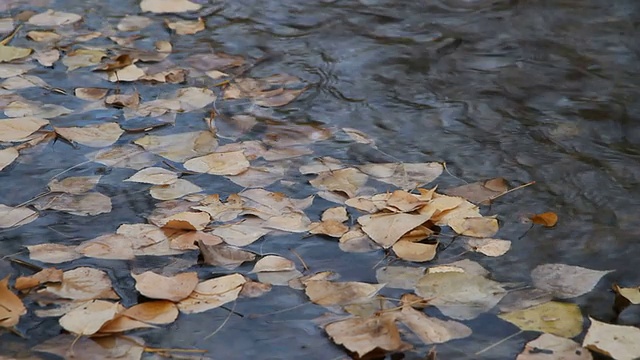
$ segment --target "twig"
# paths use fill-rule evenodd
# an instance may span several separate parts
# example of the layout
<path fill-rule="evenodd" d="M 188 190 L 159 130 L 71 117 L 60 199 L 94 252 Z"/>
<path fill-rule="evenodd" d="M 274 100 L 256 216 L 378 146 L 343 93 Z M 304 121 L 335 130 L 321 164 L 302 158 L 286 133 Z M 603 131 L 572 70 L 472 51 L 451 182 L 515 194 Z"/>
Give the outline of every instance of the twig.
<path fill-rule="evenodd" d="M 218 328 L 204 338 L 204 340 L 206 340 L 213 336 L 221 330 L 226 324 L 230 318 L 233 313 L 234 313 L 237 302 L 238 301 L 234 301 L 233 305 L 231 310 L 225 319 Z"/>
<path fill-rule="evenodd" d="M 527 183 L 508 190 L 495 196 L 491 197 L 488 199 L 481 202 L 482 203 L 487 202 L 491 203 L 492 202 L 496 199 L 514 191 L 527 187 L 536 183 L 536 181 L 532 181 Z"/>
<path fill-rule="evenodd" d="M 444 169 L 447 173 L 449 175 L 454 178 L 464 182 L 465 184 L 469 184 L 468 182 L 461 178 L 454 175 L 449 171 L 447 167 L 446 162 L 443 162 L 442 164 L 444 168 Z"/>
<path fill-rule="evenodd" d="M 267 316 L 269 316 L 286 312 L 311 304 L 312 303 L 308 301 L 294 306 L 289 308 L 287 308 L 272 312 L 268 313 L 260 314 L 252 314 L 248 316 L 251 319 L 259 318 Z"/>
<path fill-rule="evenodd" d="M 503 343 L 509 340 L 514 337 L 519 335 L 524 332 L 521 329 L 520 331 L 508 336 L 493 344 L 475 353 L 475 355 L 479 355 Z"/>
<path fill-rule="evenodd" d="M 306 271 L 310 271 L 310 269 L 300 255 L 293 249 L 289 248 L 289 251 L 293 253 L 299 260 L 303 266 L 305 270 Z"/>

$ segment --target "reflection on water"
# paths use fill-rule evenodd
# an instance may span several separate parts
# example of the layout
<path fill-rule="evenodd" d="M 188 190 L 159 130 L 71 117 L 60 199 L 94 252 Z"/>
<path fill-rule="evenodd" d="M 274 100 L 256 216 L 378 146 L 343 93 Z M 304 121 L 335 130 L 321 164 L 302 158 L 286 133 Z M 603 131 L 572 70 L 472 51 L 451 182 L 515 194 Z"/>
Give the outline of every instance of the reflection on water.
<path fill-rule="evenodd" d="M 234 0 L 204 6 L 208 30 L 193 36 L 173 40 L 177 61 L 192 54 L 216 50 L 257 58 L 268 55 L 268 59 L 253 70 L 252 76 L 265 76 L 285 71 L 315 85 L 299 100 L 284 108 L 261 113 L 281 120 L 324 123 L 328 127 L 354 127 L 372 136 L 384 152 L 405 161 L 446 161 L 453 174 L 469 181 L 501 176 L 518 185 L 535 179 L 537 184 L 503 198 L 491 208 L 505 224 L 498 236 L 515 241 L 512 251 L 497 261 L 483 263 L 499 281 L 527 282 L 530 269 L 544 262 L 559 262 L 599 269 L 617 269 L 592 293 L 576 300 L 587 313 L 606 320 L 612 316 L 607 284 L 616 281 L 630 286 L 640 283 L 634 260 L 639 257 L 637 216 L 640 206 L 640 44 L 637 40 L 640 15 L 640 2 L 593 0 L 531 1 L 522 0 L 324 1 L 262 1 Z M 201 340 L 226 318 L 227 312 L 220 309 L 198 319 L 186 317 L 163 332 L 147 332 L 153 345 L 165 347 L 191 347 L 209 349 L 215 358 L 291 358 L 336 359 L 343 353 L 304 320 L 319 316 L 323 311 L 310 305 L 296 311 L 253 320 L 232 317 L 219 334 L 206 341 Z M 102 221 L 58 215 L 39 220 L 52 226 L 55 231 L 3 232 L 3 255 L 18 251 L 22 245 L 42 242 L 41 237 L 64 241 L 112 231 L 115 223 L 130 222 L 154 207 L 144 193 L 115 193 L 114 206 L 126 209 L 104 217 Z M 342 254 L 333 243 L 312 239 L 299 248 L 299 238 L 266 239 L 269 252 L 286 252 L 294 243 L 314 270 L 330 269 L 362 281 L 373 281 L 371 268 L 380 260 L 378 254 L 362 254 L 355 264 L 351 254 Z M 37 194 L 54 174 L 83 160 L 50 153 L 32 159 L 9 176 L 0 173 L 0 203 L 16 204 Z M 51 2 L 50 7 L 85 14 L 88 26 L 99 29 L 138 8 L 136 0 L 117 2 L 63 0 Z M 488 315 L 472 322 L 474 338 L 438 348 L 443 358 L 462 358 L 516 331 Z M 302 293 L 280 288 L 264 299 L 238 304 L 238 313 L 264 313 L 296 305 L 304 301 Z M 316 151 L 348 162 L 379 161 L 380 153 L 371 154 L 361 148 L 329 143 Z M 528 227 L 518 221 L 524 214 L 554 210 L 561 218 L 556 229 L 535 228 L 519 239 Z M 486 358 L 512 358 L 528 338 L 521 336 L 486 354 Z M 38 76 L 51 83 L 60 84 L 62 73 L 44 72 Z M 112 183 L 101 184 L 106 193 L 125 177 L 114 170 Z M 439 180 L 440 188 L 462 184 L 459 180 L 444 176 Z M 84 75 L 71 74 L 66 85 L 71 90 Z M 123 279 L 130 269 L 114 270 L 117 279 Z M 230 106 L 222 110 L 232 115 L 237 109 Z M 60 143 L 52 151 L 66 151 Z M 31 185 L 25 188 L 23 180 L 28 178 Z"/>

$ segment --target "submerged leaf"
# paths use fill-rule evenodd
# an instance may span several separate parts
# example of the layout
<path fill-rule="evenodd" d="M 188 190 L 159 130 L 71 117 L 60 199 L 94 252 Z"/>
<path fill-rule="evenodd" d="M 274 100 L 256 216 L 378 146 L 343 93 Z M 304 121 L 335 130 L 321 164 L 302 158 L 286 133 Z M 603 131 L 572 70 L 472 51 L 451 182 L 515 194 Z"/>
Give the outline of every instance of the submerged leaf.
<path fill-rule="evenodd" d="M 604 275 L 605 275 L 615 270 L 607 270 L 603 271 L 593 270 L 577 266 L 572 266 L 564 264 L 544 264 L 535 268 L 531 273 L 533 284 L 538 288 L 549 292 L 562 299 L 566 299 L 580 296 L 585 294 L 593 289 Z"/>
<path fill-rule="evenodd" d="M 576 336 L 582 332 L 583 320 L 582 314 L 578 306 L 574 304 L 551 301 L 546 303 L 525 309 L 499 315 L 502 319 L 510 322 L 517 326 L 521 329 L 527 331 L 538 331 L 553 334 L 567 338 L 571 338 Z"/>
<path fill-rule="evenodd" d="M 307 281 L 305 292 L 311 301 L 319 305 L 327 306 L 334 305 L 343 305 L 362 302 L 367 300 L 375 295 L 385 284 L 372 284 L 360 282 L 336 282 L 321 280 Z"/>

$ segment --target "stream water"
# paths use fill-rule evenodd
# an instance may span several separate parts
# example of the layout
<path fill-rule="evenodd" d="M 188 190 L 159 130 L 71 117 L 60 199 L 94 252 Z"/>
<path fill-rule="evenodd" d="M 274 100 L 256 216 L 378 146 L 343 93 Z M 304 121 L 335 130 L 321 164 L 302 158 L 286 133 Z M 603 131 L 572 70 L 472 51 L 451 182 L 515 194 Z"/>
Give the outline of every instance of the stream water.
<path fill-rule="evenodd" d="M 313 122 L 328 128 L 355 127 L 372 137 L 384 153 L 407 162 L 444 161 L 452 174 L 469 182 L 503 176 L 513 186 L 536 180 L 536 184 L 503 197 L 489 209 L 502 221 L 498 238 L 513 240 L 512 250 L 496 260 L 469 254 L 501 282 L 529 283 L 529 271 L 541 263 L 562 263 L 612 271 L 591 293 L 574 300 L 586 314 L 609 322 L 613 318 L 611 283 L 638 286 L 640 278 L 636 261 L 640 256 L 638 217 L 640 203 L 640 2 L 633 0 L 436 0 L 232 1 L 204 1 L 207 29 L 193 36 L 176 36 L 163 29 L 148 36 L 172 41 L 176 63 L 190 55 L 214 50 L 249 57 L 269 57 L 250 72 L 253 77 L 285 72 L 299 77 L 312 86 L 297 100 L 281 109 L 269 110 L 268 116 L 292 122 Z M 204 340 L 229 314 L 221 308 L 198 316 L 184 316 L 167 328 L 140 332 L 152 347 L 209 349 L 212 359 L 339 359 L 345 353 L 308 320 L 325 313 L 319 306 L 305 305 L 295 310 L 258 318 L 231 316 L 220 333 Z M 142 222 L 156 202 L 139 186 L 120 187 L 121 181 L 132 172 L 114 169 L 98 188 L 112 197 L 116 211 L 93 218 L 51 213 L 33 224 L 0 233 L 0 256 L 22 252 L 23 246 L 45 242 L 74 242 L 112 231 L 121 223 Z M 341 252 L 334 241 L 296 236 L 269 237 L 253 245 L 268 252 L 288 254 L 293 246 L 313 270 L 335 270 L 345 280 L 376 281 L 372 268 L 380 261 L 381 253 L 351 254 Z M 47 150 L 0 173 L 0 203 L 16 205 L 42 192 L 52 176 L 84 160 L 88 149 L 75 150 L 60 141 Z M 81 14 L 88 27 L 97 30 L 139 11 L 138 1 L 45 0 L 34 3 L 10 1 L 2 15 L 11 16 L 23 10 L 57 9 Z M 474 330 L 473 336 L 437 347 L 442 359 L 475 358 L 472 354 L 519 330 L 487 314 L 467 323 Z M 25 340 L 8 333 L 0 335 L 1 353 L 28 355 L 27 348 L 60 332 L 56 319 L 42 321 L 31 314 L 21 329 L 30 335 Z M 234 310 L 242 315 L 268 313 L 305 303 L 304 293 L 287 288 L 277 288 L 260 299 L 238 303 Z M 331 140 L 318 145 L 316 152 L 353 163 L 378 161 L 382 154 L 366 147 Z M 79 70 L 66 76 L 64 66 L 34 71 L 40 78 L 70 93 L 78 86 L 92 86 L 89 71 Z M 166 265 L 163 259 L 144 259 L 114 268 L 113 261 L 75 260 L 107 270 L 116 283 L 131 288 L 130 270 Z M 525 332 L 482 354 L 483 359 L 512 359 L 535 334 Z M 530 227 L 520 221 L 523 215 L 554 210 L 561 219 L 555 228 Z M 25 97 L 74 108 L 70 97 L 37 89 L 21 93 Z M 184 116 L 172 131 L 203 130 L 202 112 Z M 313 192 L 304 177 L 298 178 L 299 186 L 282 190 L 297 198 Z M 229 182 L 207 186 L 208 192 L 235 193 L 239 188 Z M 443 189 L 464 183 L 444 173 L 436 182 Z M 69 175 L 91 175 L 99 169 L 97 163 L 76 169 Z M 157 95 L 151 87 L 143 87 L 141 95 L 150 99 Z M 135 302 L 135 292 L 121 294 L 126 305 Z M 457 256 L 455 252 L 439 254 L 440 263 Z M 318 200 L 311 212 L 327 207 L 331 204 Z M 201 185 L 208 180 L 194 176 L 189 179 Z M 239 109 L 228 106 L 221 109 L 231 115 Z M 100 116 L 108 118 L 115 114 L 105 110 Z"/>

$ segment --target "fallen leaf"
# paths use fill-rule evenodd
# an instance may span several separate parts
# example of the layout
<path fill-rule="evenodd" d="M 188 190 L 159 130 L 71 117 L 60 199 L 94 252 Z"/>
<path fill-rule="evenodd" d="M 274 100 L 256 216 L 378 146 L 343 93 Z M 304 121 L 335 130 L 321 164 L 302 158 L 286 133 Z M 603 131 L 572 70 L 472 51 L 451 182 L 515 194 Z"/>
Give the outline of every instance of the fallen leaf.
<path fill-rule="evenodd" d="M 175 214 L 163 219 L 162 223 L 162 227 L 167 229 L 190 230 L 204 230 L 207 224 L 211 221 L 210 217 L 207 213 L 203 212 L 197 212 L 189 211 L 187 212 L 182 212 Z"/>
<path fill-rule="evenodd" d="M 271 229 L 268 229 L 261 226 L 244 222 L 235 224 L 220 226 L 217 227 L 212 230 L 212 234 L 219 236 L 228 244 L 235 246 L 246 246 L 258 240 L 258 239 L 272 231 Z"/>
<path fill-rule="evenodd" d="M 273 285 L 254 281 L 247 281 L 243 286 L 239 296 L 249 298 L 254 298 L 259 297 L 272 290 L 272 286 Z"/>
<path fill-rule="evenodd" d="M 36 200 L 33 204 L 38 210 L 56 210 L 79 216 L 91 216 L 110 212 L 112 209 L 111 199 L 106 195 L 96 192 L 88 192 L 82 194 L 54 193 Z"/>
<path fill-rule="evenodd" d="M 188 170 L 202 173 L 206 173 L 216 175 L 237 175 L 247 170 L 250 165 L 242 151 L 235 151 L 231 152 L 214 153 L 204 156 L 191 159 L 184 163 L 184 167 Z"/>
<path fill-rule="evenodd" d="M 176 302 L 187 298 L 194 290 L 198 284 L 198 278 L 197 273 L 191 272 L 181 273 L 171 277 L 162 276 L 149 271 L 137 275 L 132 273 L 132 276 L 136 282 L 135 288 L 144 296 L 154 299 L 170 300 Z"/>
<path fill-rule="evenodd" d="M 207 245 L 198 240 L 197 244 L 199 248 L 205 264 L 223 267 L 230 270 L 234 269 L 245 262 L 255 260 L 255 254 L 251 252 L 236 248 L 225 244 Z"/>
<path fill-rule="evenodd" d="M 531 277 L 535 287 L 549 292 L 562 299 L 566 299 L 580 296 L 585 294 L 593 289 L 604 275 L 614 271 L 615 270 L 607 270 L 603 271 L 593 270 L 577 266 L 572 266 L 564 264 L 544 264 L 536 267 L 531 273 Z"/>
<path fill-rule="evenodd" d="M 8 228 L 20 226 L 27 224 L 33 221 L 38 218 L 38 213 L 28 208 L 22 207 L 12 207 L 0 204 L 0 228 Z"/>
<path fill-rule="evenodd" d="M 373 241 L 372 241 L 370 237 L 363 232 L 359 226 L 350 230 L 339 238 L 339 246 L 342 251 L 349 252 L 368 252 L 378 250 L 380 249 L 380 246 Z"/>
<path fill-rule="evenodd" d="M 467 236 L 483 238 L 490 237 L 496 234 L 499 229 L 499 227 L 497 219 L 489 217 L 472 217 L 470 218 L 455 218 L 448 222 L 449 226 L 458 234 Z"/>
<path fill-rule="evenodd" d="M 376 269 L 376 278 L 379 283 L 384 284 L 388 288 L 396 288 L 400 289 L 413 290 L 417 284 L 417 282 L 424 276 L 426 268 L 422 267 L 389 266 Z"/>
<path fill-rule="evenodd" d="M 548 333 L 567 338 L 571 338 L 578 335 L 582 332 L 583 322 L 583 317 L 578 306 L 574 304 L 551 301 L 546 303 L 525 309 L 499 315 L 502 319 L 510 322 L 517 326 L 521 329 L 527 331 L 536 331 Z"/>
<path fill-rule="evenodd" d="M 94 300 L 86 304 L 72 310 L 63 316 L 59 321 L 61 327 L 70 332 L 79 335 L 92 335 L 99 331 L 103 325 L 114 318 L 118 312 L 119 308 L 119 304 L 101 300 Z"/>
<path fill-rule="evenodd" d="M 107 234 L 84 242 L 75 248 L 75 252 L 88 257 L 106 259 L 130 260 L 135 258 L 135 254 L 133 249 L 133 245 L 130 239 L 125 236 L 116 234 Z"/>
<path fill-rule="evenodd" d="M 319 234 L 326 235 L 331 237 L 340 238 L 344 235 L 349 231 L 349 227 L 339 221 L 330 219 L 325 221 L 313 223 L 309 225 L 309 233 L 314 234 Z"/>
<path fill-rule="evenodd" d="M 113 106 L 117 108 L 138 108 L 140 101 L 140 95 L 136 90 L 132 93 L 124 94 L 113 94 L 106 97 L 105 102 L 107 104 Z"/>
<path fill-rule="evenodd" d="M 533 288 L 525 288 L 521 289 L 512 290 L 499 302 L 498 307 L 499 311 L 505 313 L 512 312 L 525 309 L 548 302 L 553 300 L 553 295 L 544 290 Z"/>
<path fill-rule="evenodd" d="M 231 175 L 225 176 L 230 180 L 236 184 L 245 188 L 251 188 L 266 187 L 282 179 L 285 174 L 285 169 L 282 167 L 250 167 L 246 170 L 238 175 Z"/>
<path fill-rule="evenodd" d="M 168 200 L 177 199 L 189 194 L 197 193 L 203 190 L 202 188 L 186 180 L 182 179 L 177 179 L 176 181 L 168 185 L 156 185 L 150 188 L 150 192 L 151 196 L 156 199 L 161 200 Z"/>
<path fill-rule="evenodd" d="M 412 347 L 401 340 L 399 332 L 395 324 L 395 315 L 384 313 L 380 316 L 371 317 L 365 318 L 359 317 L 333 322 L 325 326 L 325 330 L 335 343 L 343 346 L 350 351 L 357 353 L 360 358 L 367 354 L 378 348 L 388 352 L 408 350 Z"/>
<path fill-rule="evenodd" d="M 62 180 L 52 179 L 48 184 L 49 190 L 52 192 L 60 192 L 72 194 L 80 194 L 85 193 L 91 190 L 99 183 L 101 176 L 80 176 L 76 177 L 67 177 Z"/>
<path fill-rule="evenodd" d="M 111 280 L 104 271 L 87 267 L 80 267 L 63 272 L 62 284 L 48 284 L 43 292 L 55 295 L 61 298 L 75 300 L 113 299 L 119 299 L 119 297 L 113 290 Z"/>
<path fill-rule="evenodd" d="M 486 312 L 493 308 L 502 298 L 507 293 L 499 283 L 481 276 L 463 272 L 464 273 L 457 272 L 447 272 L 427 273 L 419 280 L 415 288 L 416 294 L 422 297 L 430 300 L 430 304 L 437 307 L 444 315 L 451 317 L 455 319 L 466 320 L 474 319 L 481 314 Z"/>
<path fill-rule="evenodd" d="M 27 38 L 34 41 L 39 42 L 54 42 L 59 40 L 63 37 L 62 36 L 52 31 L 31 31 L 27 32 Z"/>
<path fill-rule="evenodd" d="M 535 224 L 544 225 L 542 226 L 548 227 L 552 227 L 556 225 L 558 220 L 558 217 L 556 213 L 552 212 L 544 212 L 546 213 L 536 214 L 530 217 L 530 220 Z"/>
<path fill-rule="evenodd" d="M 201 5 L 192 2 L 188 0 L 142 0 L 140 4 L 141 9 L 143 12 L 162 13 L 179 13 L 192 11 L 196 11 L 200 9 Z"/>
<path fill-rule="evenodd" d="M 346 166 L 340 160 L 330 157 L 318 157 L 320 158 L 313 159 L 309 162 L 304 165 L 300 166 L 299 170 L 301 174 L 305 175 L 312 174 L 318 174 L 326 172 L 329 172 L 345 168 Z"/>
<path fill-rule="evenodd" d="M 637 327 L 608 324 L 589 317 L 591 324 L 583 341 L 582 346 L 601 354 L 619 360 L 631 360 L 640 358 L 640 331 Z"/>
<path fill-rule="evenodd" d="M 527 343 L 521 353 L 517 356 L 516 360 L 554 360 L 558 359 L 567 360 L 592 360 L 593 358 L 590 352 L 572 340 L 550 334 L 542 334 L 537 338 Z"/>
<path fill-rule="evenodd" d="M 8 289 L 8 284 L 9 278 L 8 276 L 1 280 L 0 281 L 0 327 L 6 327 L 4 328 L 12 327 L 18 324 L 20 316 L 24 315 L 27 311 L 19 297 Z"/>
<path fill-rule="evenodd" d="M 496 178 L 468 184 L 457 187 L 444 190 L 443 193 L 452 196 L 456 196 L 464 198 L 469 201 L 475 203 L 481 203 L 487 200 L 489 200 L 509 190 L 508 186 L 504 178 Z"/>
<path fill-rule="evenodd" d="M 195 21 L 191 21 L 185 20 L 173 22 L 165 21 L 165 23 L 169 29 L 173 30 L 179 35 L 190 35 L 195 34 L 205 29 L 205 21 L 201 18 L 197 18 L 199 19 Z"/>
<path fill-rule="evenodd" d="M 292 280 L 302 277 L 302 273 L 297 270 L 292 270 L 290 271 L 261 272 L 257 273 L 258 280 L 263 283 L 276 286 L 289 286 Z"/>
<path fill-rule="evenodd" d="M 76 14 L 64 12 L 58 12 L 50 9 L 43 13 L 37 14 L 29 18 L 28 23 L 34 25 L 39 26 L 52 27 L 72 24 L 81 20 L 82 18 L 81 16 Z"/>
<path fill-rule="evenodd" d="M 111 82 L 117 82 L 115 83 L 124 82 L 130 82 L 138 80 L 146 74 L 145 71 L 134 64 L 132 64 L 119 69 L 113 70 L 108 73 L 108 80 Z"/>
<path fill-rule="evenodd" d="M 143 338 L 129 337 L 121 335 L 92 338 L 86 337 L 80 337 L 70 334 L 63 334 L 50 339 L 37 345 L 33 349 L 34 351 L 50 353 L 57 355 L 61 358 L 67 358 L 69 354 L 69 349 L 83 349 L 74 353 L 74 360 L 91 360 L 102 359 L 137 360 L 141 359 L 145 347 Z"/>
<path fill-rule="evenodd" d="M 237 299 L 244 283 L 247 281 L 242 275 L 236 273 L 212 279 L 199 283 L 189 297 L 179 302 L 178 306 L 181 312 L 189 314 L 203 312 L 223 305 Z"/>
<path fill-rule="evenodd" d="M 71 261 L 82 257 L 82 254 L 77 253 L 75 250 L 76 246 L 71 246 L 60 244 L 45 243 L 37 245 L 27 246 L 31 259 L 47 263 L 61 263 Z"/>
<path fill-rule="evenodd" d="M 159 300 L 161 301 L 150 301 L 135 305 L 125 310 L 121 315 L 143 322 L 153 324 L 168 324 L 173 323 L 179 314 L 177 307 L 173 302 Z"/>
<path fill-rule="evenodd" d="M 87 158 L 91 160 L 111 167 L 130 168 L 137 170 L 153 165 L 157 162 L 157 158 L 153 155 L 134 145 L 128 144 L 127 145 L 114 147 L 100 150 L 86 155 Z"/>
<path fill-rule="evenodd" d="M 401 189 L 408 190 L 420 187 L 433 181 L 443 172 L 443 166 L 439 163 L 433 162 L 431 163 L 395 163 L 359 165 L 357 168 L 364 173 L 373 177 L 380 181 L 394 185 Z"/>
<path fill-rule="evenodd" d="M 438 243 L 430 244 L 413 242 L 404 240 L 400 240 L 394 244 L 392 248 L 395 254 L 400 258 L 407 261 L 420 262 L 424 262 L 432 260 L 435 257 L 438 245 Z"/>
<path fill-rule="evenodd" d="M 472 334 L 472 330 L 464 324 L 451 320 L 441 320 L 433 317 L 429 317 L 422 312 L 405 305 L 402 308 L 398 320 L 405 324 L 415 334 L 421 339 L 424 344 L 435 344 L 444 343 L 453 340 L 467 337 Z"/>
<path fill-rule="evenodd" d="M 487 256 L 495 257 L 504 255 L 511 247 L 511 241 L 498 239 L 486 238 L 481 239 L 466 239 L 465 243 L 465 247 L 470 250 L 476 252 L 481 253 Z"/>
<path fill-rule="evenodd" d="M 67 127 L 69 128 L 54 127 L 54 129 L 58 135 L 70 141 L 79 143 L 86 146 L 93 147 L 105 147 L 111 145 L 117 141 L 124 132 L 117 123 L 101 123 L 103 124 L 90 125 L 83 127 Z"/>
<path fill-rule="evenodd" d="M 162 136 L 148 135 L 134 141 L 134 143 L 153 153 L 164 157 L 172 161 L 179 162 L 184 162 L 189 159 L 199 156 L 211 153 L 217 148 L 218 143 L 214 135 L 207 131 L 201 131 L 197 132 L 189 132 Z"/>
<path fill-rule="evenodd" d="M 178 180 L 178 175 L 174 172 L 163 168 L 155 167 L 151 167 L 140 170 L 132 176 L 124 180 L 125 181 L 142 183 L 158 185 L 169 185 L 174 183 Z"/>
<path fill-rule="evenodd" d="M 345 207 L 333 207 L 328 209 L 327 209 L 322 213 L 321 218 L 322 221 L 335 220 L 333 221 L 344 222 L 350 219 L 348 215 Z"/>
<path fill-rule="evenodd" d="M 379 213 L 371 215 L 365 215 L 358 218 L 358 223 L 362 226 L 362 230 L 373 240 L 381 246 L 385 248 L 390 248 L 406 233 L 430 219 L 432 214 L 428 213 L 421 214 L 391 213 Z"/>
<path fill-rule="evenodd" d="M 269 217 L 264 224 L 265 227 L 274 229 L 279 230 L 291 232 L 295 232 L 299 233 L 308 231 L 311 224 L 310 220 L 303 212 L 299 211 L 291 211 L 281 215 Z"/>
<path fill-rule="evenodd" d="M 288 271 L 295 270 L 295 264 L 290 260 L 279 256 L 271 255 L 267 255 L 259 260 L 251 271 L 251 273 L 268 272 L 284 271 Z"/>
<path fill-rule="evenodd" d="M 147 17 L 134 15 L 127 15 L 121 19 L 117 26 L 117 30 L 125 32 L 142 30 L 147 27 L 153 23 L 153 20 Z"/>
<path fill-rule="evenodd" d="M 49 283 L 51 282 L 58 283 L 62 282 L 63 276 L 63 271 L 55 268 L 46 268 L 28 277 L 22 276 L 18 277 L 15 282 L 14 287 L 17 290 L 23 290 L 33 288 L 45 283 Z"/>
<path fill-rule="evenodd" d="M 70 52 L 62 59 L 62 63 L 68 68 L 67 70 L 68 72 L 73 71 L 80 68 L 93 66 L 99 64 L 103 58 L 107 56 L 105 52 L 101 50 L 79 49 Z"/>
<path fill-rule="evenodd" d="M 375 148 L 375 140 L 371 139 L 368 135 L 361 131 L 353 128 L 342 128 L 343 131 L 354 141 L 358 143 L 371 145 Z"/>
<path fill-rule="evenodd" d="M 367 183 L 368 176 L 353 168 L 347 168 L 338 170 L 319 173 L 317 177 L 309 181 L 313 186 L 321 190 L 325 190 L 341 192 L 345 194 L 349 197 L 354 197 L 359 189 Z"/>
<path fill-rule="evenodd" d="M 27 116 L 29 117 L 18 117 L 10 119 L 4 119 L 0 120 L 0 141 L 9 142 L 18 142 L 23 141 L 30 135 L 44 126 L 49 124 L 49 121 L 45 119 Z"/>
<path fill-rule="evenodd" d="M 14 147 L 7 147 L 9 148 L 1 149 L 0 152 L 0 171 L 1 171 L 12 163 L 19 155 L 19 154 L 18 150 Z"/>
<path fill-rule="evenodd" d="M 625 288 L 621 287 L 620 287 L 616 284 L 614 284 L 613 289 L 616 294 L 621 296 L 628 300 L 631 304 L 640 304 L 640 287 Z"/>
<path fill-rule="evenodd" d="M 366 301 L 375 295 L 385 284 L 372 284 L 360 282 L 336 282 L 321 280 L 315 280 L 306 282 L 305 293 L 313 303 L 324 306 L 339 305 L 343 305 L 362 302 Z"/>

